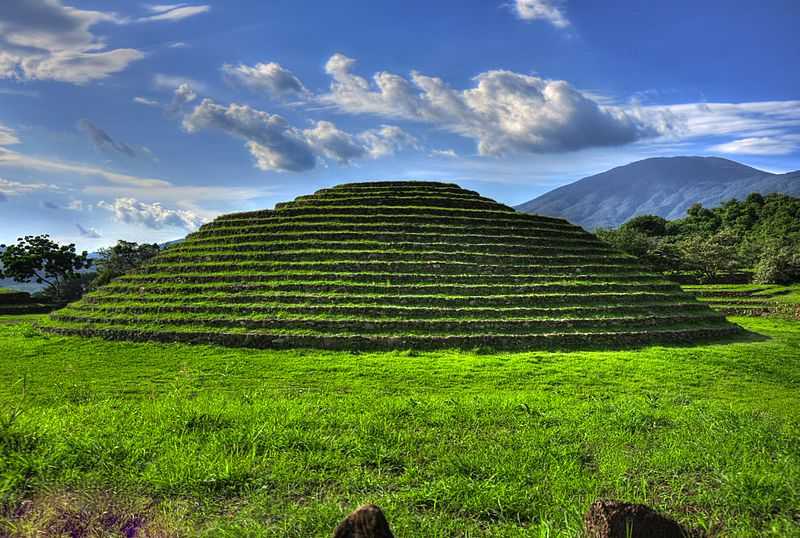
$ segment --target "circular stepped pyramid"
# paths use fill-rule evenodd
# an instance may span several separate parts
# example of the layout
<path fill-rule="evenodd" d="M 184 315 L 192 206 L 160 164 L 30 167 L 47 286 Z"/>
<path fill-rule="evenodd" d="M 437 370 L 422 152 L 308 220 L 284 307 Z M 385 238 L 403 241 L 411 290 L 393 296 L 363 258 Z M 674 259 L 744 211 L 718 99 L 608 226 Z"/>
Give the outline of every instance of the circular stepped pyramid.
<path fill-rule="evenodd" d="M 592 235 L 564 220 L 525 214 L 452 184 L 425 182 L 373 182 L 345 184 L 277 205 L 274 209 L 221 216 L 133 273 L 125 275 L 53 315 L 43 328 L 52 332 L 134 340 L 176 341 L 272 348 L 311 347 L 342 349 L 468 348 L 527 349 L 621 346 L 725 339 L 741 330 L 658 274 L 646 272 L 635 259 L 612 249 Z"/>

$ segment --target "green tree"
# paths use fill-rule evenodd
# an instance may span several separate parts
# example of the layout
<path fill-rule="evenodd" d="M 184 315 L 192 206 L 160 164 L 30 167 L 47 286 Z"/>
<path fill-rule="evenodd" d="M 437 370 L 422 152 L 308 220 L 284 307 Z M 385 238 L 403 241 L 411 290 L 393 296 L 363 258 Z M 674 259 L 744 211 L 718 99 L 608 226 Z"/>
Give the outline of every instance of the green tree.
<path fill-rule="evenodd" d="M 120 240 L 112 247 L 98 250 L 100 256 L 97 262 L 99 273 L 93 285 L 98 286 L 106 284 L 113 279 L 134 269 L 155 256 L 160 252 L 159 244 L 142 244 Z"/>
<path fill-rule="evenodd" d="M 654 215 L 641 215 L 631 219 L 622 225 L 620 229 L 639 233 L 653 237 L 661 237 L 667 235 L 667 225 L 668 221 L 662 217 Z"/>
<path fill-rule="evenodd" d="M 723 230 L 712 235 L 698 234 L 691 235 L 681 239 L 677 244 L 681 259 L 683 268 L 695 273 L 704 282 L 716 282 L 722 274 L 741 269 L 741 265 L 737 253 L 738 247 L 737 236 L 729 230 Z"/>
<path fill-rule="evenodd" d="M 88 259 L 88 254 L 85 250 L 79 254 L 75 251 L 75 244 L 61 245 L 51 240 L 47 234 L 36 236 L 26 236 L 18 239 L 16 244 L 7 246 L 0 256 L 1 267 L 0 272 L 0 278 L 12 278 L 18 282 L 34 282 L 47 285 L 51 296 L 57 301 L 65 301 L 71 299 L 72 295 L 69 291 L 71 281 L 78 277 L 79 271 L 91 267 L 92 261 Z"/>
<path fill-rule="evenodd" d="M 785 284 L 800 281 L 800 250 L 796 246 L 784 245 L 773 243 L 764 248 L 754 268 L 753 282 L 761 284 Z"/>

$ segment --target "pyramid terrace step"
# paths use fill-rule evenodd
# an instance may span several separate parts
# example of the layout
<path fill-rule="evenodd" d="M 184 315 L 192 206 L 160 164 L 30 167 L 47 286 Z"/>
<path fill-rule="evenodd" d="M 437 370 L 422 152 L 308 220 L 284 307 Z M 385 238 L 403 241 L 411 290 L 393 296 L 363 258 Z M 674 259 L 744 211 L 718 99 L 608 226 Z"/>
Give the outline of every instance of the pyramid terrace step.
<path fill-rule="evenodd" d="M 481 296 L 409 295 L 388 295 L 345 293 L 314 294 L 295 292 L 271 293 L 268 301 L 273 304 L 321 304 L 340 304 L 416 306 L 427 306 L 439 308 L 457 308 L 470 306 L 497 307 L 519 306 L 538 307 L 565 305 L 584 306 L 593 305 L 605 302 L 609 305 L 624 305 L 642 303 L 652 304 L 674 302 L 683 297 L 681 293 L 666 291 L 649 291 L 645 292 L 618 293 L 614 292 L 537 294 L 525 295 L 521 294 Z M 261 305 L 252 305 L 253 311 Z"/>
<path fill-rule="evenodd" d="M 280 213 L 287 209 L 298 208 L 313 208 L 322 209 L 330 207 L 336 207 L 359 206 L 369 208 L 411 207 L 442 208 L 450 210 L 461 209 L 476 209 L 495 212 L 501 211 L 514 212 L 512 208 L 485 198 L 473 197 L 460 198 L 448 196 L 397 196 L 393 197 L 359 196 L 320 198 L 314 197 L 275 204 L 275 212 Z"/>
<path fill-rule="evenodd" d="M 397 320 L 333 319 L 260 319 L 228 317 L 210 317 L 206 314 L 171 316 L 160 313 L 153 315 L 141 314 L 134 316 L 111 315 L 105 312 L 92 315 L 88 312 L 61 311 L 53 315 L 54 320 L 81 323 L 101 320 L 119 325 L 135 325 L 153 323 L 168 326 L 191 326 L 200 325 L 205 327 L 228 328 L 261 329 L 292 334 L 314 333 L 319 334 L 376 334 L 388 336 L 409 334 L 444 335 L 481 333 L 490 334 L 495 332 L 525 335 L 556 332 L 565 333 L 596 329 L 598 320 L 594 318 L 580 319 L 496 320 L 440 320 L 424 319 L 420 320 L 406 319 Z M 697 324 L 708 326 L 725 321 L 721 315 L 704 313 L 692 315 L 604 318 L 603 323 L 604 330 L 621 328 L 637 330 L 658 326 Z"/>
<path fill-rule="evenodd" d="M 563 250 L 559 251 L 516 254 L 513 249 L 502 252 L 483 252 L 456 250 L 449 251 L 439 250 L 390 250 L 374 246 L 371 248 L 355 249 L 279 250 L 265 251 L 217 252 L 197 253 L 167 252 L 156 261 L 147 265 L 148 269 L 190 263 L 195 264 L 229 263 L 239 266 L 258 265 L 262 262 L 301 261 L 313 262 L 319 260 L 350 262 L 358 260 L 369 260 L 389 262 L 409 262 L 429 260 L 434 263 L 438 260 L 447 263 L 477 263 L 495 265 L 513 264 L 520 265 L 548 265 L 578 262 L 593 263 L 631 263 L 631 258 L 627 255 L 602 249 L 592 252 Z"/>
<path fill-rule="evenodd" d="M 435 260 L 413 262 L 391 261 L 350 261 L 343 260 L 322 262 L 306 261 L 259 262 L 249 263 L 240 263 L 231 268 L 231 263 L 197 263 L 189 265 L 163 265 L 149 264 L 140 270 L 141 274 L 166 273 L 191 273 L 224 272 L 249 272 L 257 270 L 330 270 L 360 272 L 376 271 L 381 272 L 397 271 L 403 273 L 436 269 L 442 274 L 521 274 L 530 273 L 566 275 L 571 270 L 577 275 L 608 272 L 614 272 L 618 274 L 641 274 L 641 267 L 633 261 L 626 263 L 606 263 L 582 264 L 513 265 L 509 264 L 497 265 L 482 263 Z"/>
<path fill-rule="evenodd" d="M 321 305 L 262 303 L 255 305 L 226 304 L 219 302 L 199 305 L 195 304 L 166 301 L 162 304 L 137 299 L 126 302 L 95 304 L 87 302 L 77 304 L 73 308 L 78 311 L 128 314 L 183 313 L 279 317 L 283 319 L 296 318 L 326 318 L 357 317 L 363 320 L 376 319 L 484 319 L 488 318 L 497 319 L 562 319 L 585 318 L 600 321 L 609 317 L 667 315 L 674 313 L 679 309 L 685 313 L 710 313 L 708 309 L 699 304 L 682 302 L 679 298 L 671 302 L 605 306 L 599 309 L 597 305 L 583 306 L 562 306 L 540 307 L 535 306 L 495 307 L 480 306 L 449 308 L 422 306 L 410 306 L 359 304 L 337 304 Z"/>
<path fill-rule="evenodd" d="M 558 241 L 574 239 L 590 239 L 594 236 L 575 228 L 553 229 L 544 229 L 540 227 L 531 227 L 524 223 L 520 225 L 492 220 L 478 226 L 446 224 L 411 224 L 395 225 L 372 220 L 368 224 L 362 223 L 349 225 L 339 222 L 294 222 L 282 223 L 273 221 L 245 226 L 225 226 L 204 228 L 190 235 L 187 239 L 187 243 L 206 238 L 233 238 L 250 235 L 290 232 L 329 233 L 374 233 L 378 234 L 389 233 L 418 233 L 455 235 L 461 233 L 472 235 L 497 235 L 504 232 L 514 235 L 526 235 L 533 240 L 551 240 Z"/>
<path fill-rule="evenodd" d="M 256 298 L 255 301 L 262 299 L 270 293 L 302 291 L 309 293 L 340 293 L 349 292 L 383 294 L 422 295 L 439 294 L 456 296 L 461 295 L 483 296 L 512 294 L 617 292 L 622 293 L 642 291 L 678 292 L 679 288 L 675 283 L 665 282 L 660 284 L 648 283 L 547 284 L 485 284 L 479 285 L 445 284 L 388 285 L 384 283 L 360 283 L 331 281 L 317 282 L 291 282 L 278 281 L 263 285 L 250 285 L 246 289 L 217 286 L 213 288 L 179 285 L 162 286 L 152 285 L 148 287 L 155 300 L 174 293 L 179 293 L 187 300 L 196 300 L 196 296 L 220 297 L 241 299 L 246 296 Z M 94 298 L 101 297 L 105 299 L 115 298 L 126 291 L 137 294 L 140 286 L 132 285 L 116 285 L 107 287 L 89 296 Z M 215 288 L 217 293 L 209 292 Z"/>
<path fill-rule="evenodd" d="M 274 271 L 195 273 L 129 273 L 114 280 L 108 287 L 125 286 L 137 286 L 161 283 L 172 285 L 199 285 L 210 286 L 234 283 L 241 289 L 248 289 L 253 285 L 257 286 L 263 283 L 292 280 L 303 281 L 317 281 L 327 276 L 339 280 L 346 279 L 353 282 L 402 284 L 406 283 L 519 284 L 573 282 L 646 282 L 663 283 L 667 281 L 660 275 L 639 272 L 628 274 L 598 272 L 594 273 L 552 273 L 543 275 L 521 274 L 446 274 L 387 272 L 363 272 L 309 271 L 300 270 L 284 271 Z"/>
<path fill-rule="evenodd" d="M 490 245 L 509 244 L 555 249 L 561 246 L 577 248 L 581 246 L 602 247 L 609 249 L 608 245 L 597 239 L 584 236 L 568 236 L 559 240 L 557 245 L 548 245 L 548 235 L 489 235 L 472 233 L 458 234 L 439 232 L 375 232 L 353 231 L 327 231 L 314 229 L 299 232 L 287 231 L 273 233 L 224 235 L 203 238 L 193 237 L 186 241 L 170 248 L 170 252 L 187 249 L 210 248 L 232 248 L 231 241 L 235 242 L 235 249 L 255 244 L 321 241 L 364 241 L 390 243 L 432 243 L 474 245 Z"/>
<path fill-rule="evenodd" d="M 360 207 L 347 207 L 348 211 L 291 215 L 285 212 L 273 213 L 262 218 L 238 219 L 218 219 L 201 227 L 201 231 L 221 226 L 232 227 L 240 227 L 244 225 L 272 223 L 295 223 L 372 225 L 376 223 L 395 226 L 409 226 L 428 224 L 441 226 L 462 227 L 485 224 L 499 226 L 519 225 L 518 227 L 538 228 L 544 230 L 579 230 L 588 235 L 584 230 L 565 221 L 560 221 L 514 212 L 458 211 L 437 209 L 413 208 L 400 214 L 391 209 L 375 208 L 380 211 L 370 213 L 368 218 L 357 212 Z"/>
<path fill-rule="evenodd" d="M 691 343 L 727 340 L 742 333 L 741 329 L 736 325 L 671 329 L 649 329 L 645 331 L 615 331 L 563 334 L 514 335 L 422 336 L 322 336 L 306 335 L 290 336 L 249 331 L 243 332 L 175 331 L 156 330 L 146 331 L 123 326 L 103 325 L 66 325 L 43 327 L 47 331 L 55 334 L 90 337 L 97 336 L 107 339 L 227 345 L 226 346 L 280 349 L 307 348 L 345 350 L 460 349 L 490 348 L 508 350 L 591 348 L 597 347 L 610 348 L 642 345 Z"/>
<path fill-rule="evenodd" d="M 238 242 L 234 245 L 207 245 L 191 243 L 170 249 L 163 253 L 162 259 L 171 259 L 204 256 L 229 256 L 221 259 L 231 259 L 230 256 L 241 255 L 247 257 L 257 255 L 267 256 L 271 253 L 276 252 L 303 250 L 335 250 L 373 252 L 384 250 L 395 251 L 423 251 L 446 252 L 451 249 L 455 252 L 474 254 L 550 255 L 571 254 L 602 255 L 616 252 L 601 243 L 587 244 L 548 245 L 495 243 L 491 244 L 444 242 L 340 241 L 332 240 L 304 239 L 295 241 L 249 242 Z"/>
<path fill-rule="evenodd" d="M 353 200 L 407 200 L 414 204 L 418 200 L 436 199 L 462 201 L 481 201 L 493 205 L 503 205 L 492 199 L 484 197 L 477 193 L 465 191 L 433 191 L 417 189 L 411 190 L 404 190 L 401 196 L 390 189 L 379 189 L 364 190 L 334 190 L 326 192 L 318 192 L 314 194 L 298 196 L 288 203 L 340 200 L 344 199 Z"/>
<path fill-rule="evenodd" d="M 522 221 L 524 216 L 510 208 L 506 210 L 501 209 L 502 206 L 488 208 L 479 202 L 475 204 L 466 204 L 462 207 L 454 207 L 411 205 L 400 205 L 390 206 L 386 204 L 378 206 L 358 205 L 305 205 L 285 207 L 276 207 L 276 213 L 280 216 L 303 216 L 314 215 L 318 216 L 331 215 L 347 215 L 364 217 L 382 215 L 390 211 L 408 215 L 430 216 L 450 218 L 457 217 L 490 218 L 494 216 L 500 216 L 515 217 Z"/>

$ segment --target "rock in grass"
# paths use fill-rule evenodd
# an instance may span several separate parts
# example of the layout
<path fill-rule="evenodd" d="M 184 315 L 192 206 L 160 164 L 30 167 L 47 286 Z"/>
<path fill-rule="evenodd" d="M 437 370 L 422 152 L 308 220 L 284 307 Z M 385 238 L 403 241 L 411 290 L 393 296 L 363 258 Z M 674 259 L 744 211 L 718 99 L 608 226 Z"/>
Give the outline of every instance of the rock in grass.
<path fill-rule="evenodd" d="M 585 535 L 589 538 L 684 538 L 692 535 L 673 520 L 658 513 L 645 505 L 624 503 L 612 500 L 597 500 L 591 506 L 584 519 L 584 525 Z"/>
<path fill-rule="evenodd" d="M 339 525 L 334 532 L 334 538 L 394 538 L 387 521 L 381 509 L 372 503 L 361 507 L 354 511 L 344 520 Z"/>

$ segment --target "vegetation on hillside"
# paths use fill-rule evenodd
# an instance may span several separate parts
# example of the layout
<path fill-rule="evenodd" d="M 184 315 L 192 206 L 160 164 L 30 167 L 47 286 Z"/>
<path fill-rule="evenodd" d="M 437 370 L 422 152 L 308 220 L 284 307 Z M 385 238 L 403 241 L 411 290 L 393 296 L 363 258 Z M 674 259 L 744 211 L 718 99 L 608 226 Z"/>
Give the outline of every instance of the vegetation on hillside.
<path fill-rule="evenodd" d="M 754 283 L 783 284 L 800 281 L 800 199 L 782 194 L 761 195 L 754 192 L 744 200 L 731 200 L 711 210 L 698 204 L 693 205 L 684 218 L 671 221 L 652 215 L 642 215 L 632 219 L 616 229 L 602 229 L 597 231 L 598 236 L 618 248 L 639 257 L 658 271 L 666 273 L 691 273 L 703 282 L 714 282 L 727 273 L 747 271 L 752 273 Z"/>

